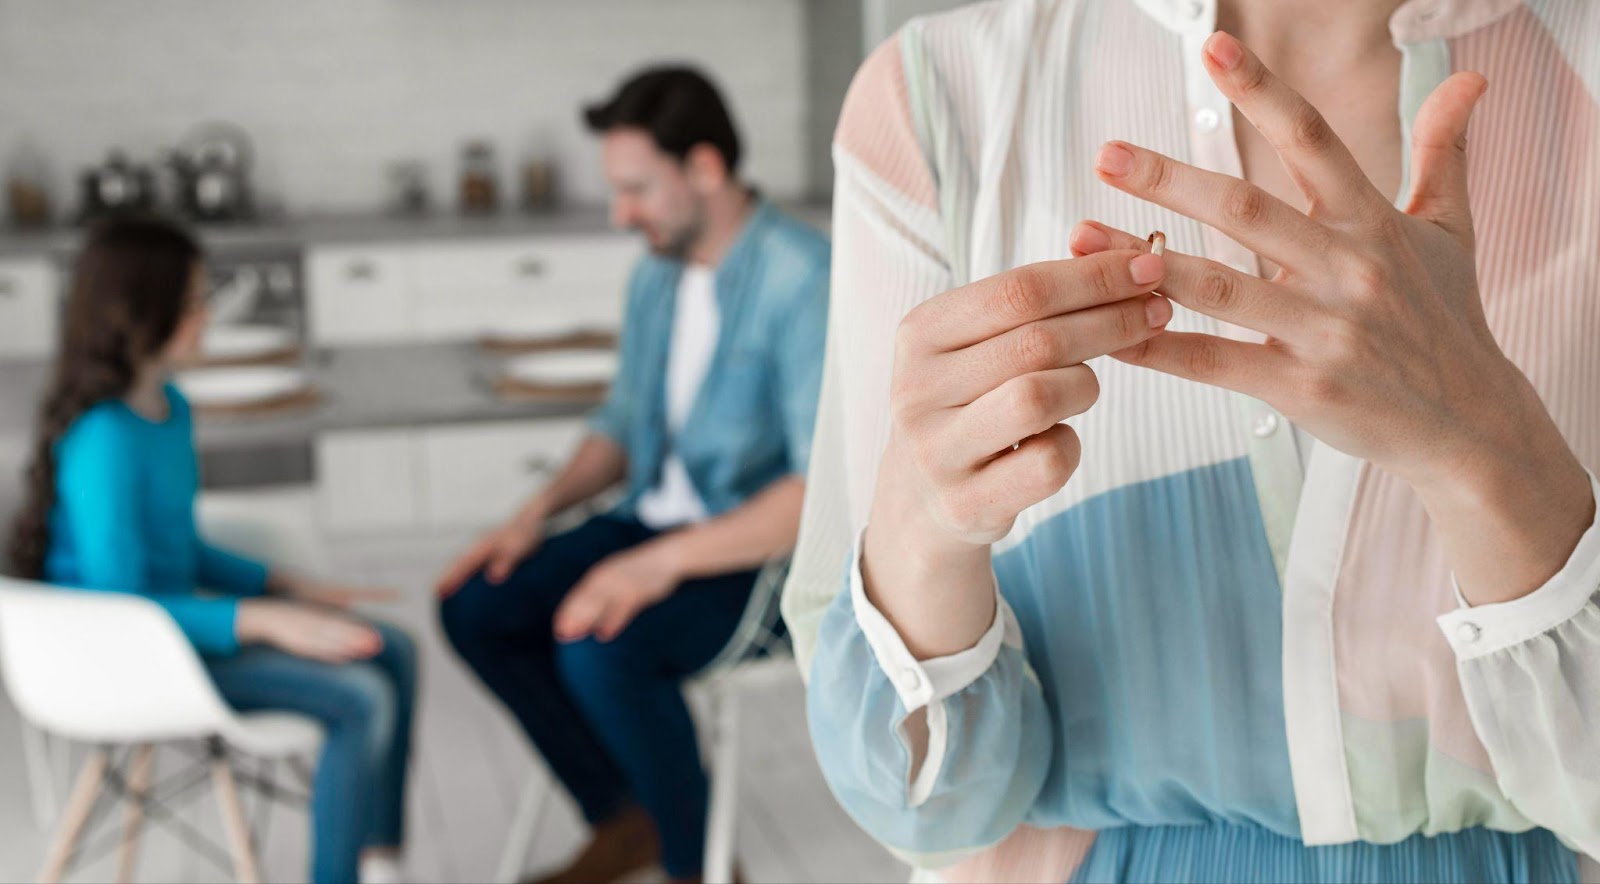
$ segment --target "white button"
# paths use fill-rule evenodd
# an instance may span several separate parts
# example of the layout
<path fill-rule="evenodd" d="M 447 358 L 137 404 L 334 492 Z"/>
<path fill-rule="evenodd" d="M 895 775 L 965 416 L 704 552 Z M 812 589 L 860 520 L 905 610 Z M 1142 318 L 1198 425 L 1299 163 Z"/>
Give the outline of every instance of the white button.
<path fill-rule="evenodd" d="M 921 685 L 921 678 L 916 669 L 908 666 L 900 669 L 898 676 L 897 681 L 902 691 L 909 693 L 917 691 Z"/>
<path fill-rule="evenodd" d="M 1186 6 L 1186 12 L 1191 19 L 1199 19 L 1205 10 L 1205 4 L 1196 0 L 1190 0 Z"/>
<path fill-rule="evenodd" d="M 1265 438 L 1272 435 L 1278 429 L 1279 419 L 1275 413 L 1268 412 L 1257 417 L 1252 427 L 1252 434 L 1259 438 Z"/>
<path fill-rule="evenodd" d="M 1216 111 L 1210 108 L 1202 108 L 1195 113 L 1195 124 L 1201 131 L 1207 133 L 1214 132 L 1218 127 L 1220 123 L 1220 116 Z"/>
<path fill-rule="evenodd" d="M 1457 637 L 1460 642 L 1469 644 L 1475 642 L 1481 637 L 1482 631 L 1480 627 L 1476 624 L 1471 622 L 1462 622 L 1457 629 Z"/>

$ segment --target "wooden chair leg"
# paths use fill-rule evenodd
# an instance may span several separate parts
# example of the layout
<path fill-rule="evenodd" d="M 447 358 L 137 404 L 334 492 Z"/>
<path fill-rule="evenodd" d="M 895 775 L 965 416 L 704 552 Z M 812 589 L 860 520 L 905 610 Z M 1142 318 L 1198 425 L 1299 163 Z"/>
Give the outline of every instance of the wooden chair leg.
<path fill-rule="evenodd" d="M 259 865 L 252 842 L 251 835 L 239 798 L 235 781 L 227 759 L 219 756 L 211 761 L 212 777 L 218 803 L 220 807 L 232 857 L 234 862 L 236 879 L 242 884 L 261 884 Z"/>
<path fill-rule="evenodd" d="M 94 748 L 86 759 L 71 793 L 64 813 L 37 879 L 42 884 L 54 884 L 61 879 L 69 863 L 103 786 L 105 773 L 109 762 L 109 751 L 104 748 Z"/>
<path fill-rule="evenodd" d="M 123 835 L 120 843 L 117 881 L 121 884 L 127 884 L 132 881 L 136 865 L 137 851 L 144 815 L 144 804 L 148 792 L 155 749 L 154 745 L 146 744 L 138 747 L 133 751 L 128 778 L 128 797 Z"/>

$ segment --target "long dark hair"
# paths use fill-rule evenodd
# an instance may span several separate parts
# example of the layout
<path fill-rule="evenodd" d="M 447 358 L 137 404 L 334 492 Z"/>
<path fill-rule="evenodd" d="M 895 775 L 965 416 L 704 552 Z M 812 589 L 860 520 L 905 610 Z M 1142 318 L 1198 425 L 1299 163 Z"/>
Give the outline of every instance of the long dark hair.
<path fill-rule="evenodd" d="M 121 218 L 103 223 L 91 233 L 76 263 L 73 283 L 69 291 L 53 374 L 39 409 L 33 459 L 25 474 L 25 501 L 13 526 L 9 549 L 12 567 L 20 577 L 42 578 L 49 544 L 49 522 L 56 495 L 55 445 L 78 417 L 99 402 L 121 398 L 129 392 L 141 367 L 162 350 L 187 312 L 191 275 L 202 253 L 198 242 L 180 227 L 155 218 Z"/>

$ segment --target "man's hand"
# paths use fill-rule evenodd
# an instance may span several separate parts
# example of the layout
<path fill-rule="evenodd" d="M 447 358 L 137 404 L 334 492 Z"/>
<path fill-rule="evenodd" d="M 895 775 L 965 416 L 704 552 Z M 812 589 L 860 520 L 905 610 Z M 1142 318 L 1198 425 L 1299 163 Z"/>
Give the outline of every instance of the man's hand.
<path fill-rule="evenodd" d="M 1524 583 L 1557 570 L 1594 511 L 1587 479 L 1530 383 L 1497 346 L 1485 317 L 1475 276 L 1473 226 L 1468 201 L 1465 135 L 1470 114 L 1487 87 L 1478 73 L 1456 73 L 1438 87 L 1418 112 L 1412 139 L 1413 192 L 1403 213 L 1378 192 L 1319 112 L 1228 34 L 1217 33 L 1204 46 L 1206 68 L 1218 86 L 1275 148 L 1312 208 L 1305 215 L 1250 183 L 1184 164 L 1141 148 L 1112 141 L 1096 159 L 1100 178 L 1112 186 L 1212 226 L 1282 268 L 1271 281 L 1169 250 L 1163 294 L 1194 310 L 1265 334 L 1262 344 L 1202 334 L 1168 332 L 1112 355 L 1127 362 L 1244 393 L 1267 402 L 1330 446 L 1374 463 L 1416 487 L 1436 520 L 1472 510 L 1500 512 L 1458 533 L 1456 565 L 1477 558 L 1478 537 L 1495 534 L 1495 521 L 1537 523 L 1546 540 L 1525 545 L 1528 567 L 1485 582 Z M 1136 247 L 1137 236 L 1087 223 L 1073 232 L 1073 248 L 1081 254 Z"/>
<path fill-rule="evenodd" d="M 613 640 L 644 610 L 666 599 L 681 584 L 684 571 L 667 536 L 610 556 L 592 567 L 569 593 L 557 610 L 554 619 L 554 634 L 561 641 L 570 642 L 593 636 L 604 643 Z"/>
<path fill-rule="evenodd" d="M 531 508 L 520 513 L 505 524 L 482 537 L 453 561 L 437 580 L 435 588 L 438 597 L 445 598 L 457 593 L 465 583 L 481 570 L 490 584 L 501 584 L 521 562 L 536 551 L 544 539 L 546 519 L 543 514 Z"/>

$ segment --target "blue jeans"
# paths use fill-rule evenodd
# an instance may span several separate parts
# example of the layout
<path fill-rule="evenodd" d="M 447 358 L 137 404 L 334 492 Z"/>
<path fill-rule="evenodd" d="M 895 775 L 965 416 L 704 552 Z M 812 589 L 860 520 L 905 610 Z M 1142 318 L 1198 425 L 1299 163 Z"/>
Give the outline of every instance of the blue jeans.
<path fill-rule="evenodd" d="M 205 662 L 224 699 L 240 711 L 287 711 L 311 717 L 322 725 L 326 734 L 312 789 L 313 848 L 311 882 L 356 882 L 360 853 L 366 847 L 398 847 L 404 838 L 404 801 L 416 684 L 416 652 L 412 639 L 400 629 L 386 624 L 375 624 L 383 637 L 383 650 L 372 659 L 346 664 L 332 664 L 300 658 L 272 648 L 251 646 L 230 657 L 209 659 Z"/>
<path fill-rule="evenodd" d="M 635 521 L 602 515 L 563 535 L 550 538 L 501 585 L 490 585 L 480 574 L 440 604 L 443 629 L 462 658 L 510 710 L 592 824 L 604 822 L 634 800 L 650 814 L 662 839 L 663 864 L 670 877 L 683 878 L 700 874 L 707 807 L 707 787 L 692 720 L 680 690 L 681 682 L 713 659 L 731 637 L 755 583 L 755 570 L 686 582 L 664 601 L 644 611 L 615 640 L 559 643 L 552 634 L 552 618 L 559 603 L 590 567 L 611 554 L 652 539 L 657 533 Z"/>

